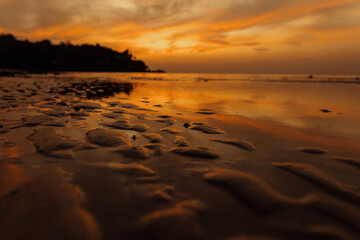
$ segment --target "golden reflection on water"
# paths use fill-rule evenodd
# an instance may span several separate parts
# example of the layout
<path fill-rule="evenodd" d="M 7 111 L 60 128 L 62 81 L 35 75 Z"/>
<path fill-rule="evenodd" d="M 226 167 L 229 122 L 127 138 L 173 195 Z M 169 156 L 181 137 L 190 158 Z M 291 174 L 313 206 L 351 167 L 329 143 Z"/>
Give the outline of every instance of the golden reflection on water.
<path fill-rule="evenodd" d="M 172 82 L 150 81 L 147 84 L 139 85 L 134 93 L 130 98 L 133 99 L 144 97 L 149 97 L 153 103 L 161 103 L 169 101 L 179 107 L 192 109 L 201 108 L 209 108 L 226 113 L 256 118 L 273 118 L 280 122 L 282 118 L 301 118 L 310 116 L 328 116 L 341 115 L 342 118 L 355 120 L 359 121 L 360 115 L 357 104 L 360 98 L 357 94 L 360 86 L 356 85 L 322 84 L 270 83 L 242 83 L 218 81 L 210 82 Z M 326 107 L 335 113 L 326 115 L 318 110 Z"/>
<path fill-rule="evenodd" d="M 340 148 L 347 151 L 351 151 L 360 154 L 359 141 L 352 139 L 340 137 L 332 136 L 327 136 L 318 134 L 311 132 L 307 132 L 301 129 L 297 128 L 292 128 L 287 126 L 277 125 L 269 122 L 238 117 L 239 116 L 224 115 L 220 115 L 219 119 L 233 126 L 238 125 L 243 125 L 249 127 L 258 129 L 264 132 L 269 133 L 281 138 L 286 139 L 295 140 L 299 142 L 305 142 L 309 145 L 315 144 L 319 144 L 330 147 L 335 147 Z"/>
<path fill-rule="evenodd" d="M 224 121 L 230 120 L 224 115 L 235 116 L 239 124 L 260 125 L 262 129 L 278 136 L 299 137 L 308 139 L 318 137 L 317 141 L 333 145 L 346 145 L 351 148 L 360 141 L 360 114 L 359 110 L 360 97 L 358 93 L 360 89 L 360 84 L 299 83 L 275 83 L 257 82 L 253 83 L 229 80 L 207 81 L 165 81 L 151 80 L 141 81 L 137 80 L 136 88 L 128 98 L 133 102 L 143 107 L 152 107 L 155 103 L 164 105 L 163 111 L 173 114 L 182 112 L 189 118 L 197 116 L 194 112 L 202 108 L 211 109 L 220 114 L 203 117 L 220 118 Z M 139 103 L 144 97 L 150 99 L 151 104 Z M 330 109 L 331 113 L 322 113 L 320 109 Z M 347 144 L 341 144 L 345 137 Z M 176 76 L 181 80 L 181 75 Z"/>

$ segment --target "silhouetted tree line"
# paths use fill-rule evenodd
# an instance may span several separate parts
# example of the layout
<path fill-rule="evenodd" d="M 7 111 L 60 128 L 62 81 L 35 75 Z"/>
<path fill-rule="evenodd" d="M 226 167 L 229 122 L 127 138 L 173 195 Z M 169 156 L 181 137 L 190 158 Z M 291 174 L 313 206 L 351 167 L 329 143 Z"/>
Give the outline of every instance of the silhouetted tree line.
<path fill-rule="evenodd" d="M 0 68 L 11 69 L 19 69 L 33 71 L 72 71 L 117 72 L 145 72 L 150 70 L 143 61 L 134 59 L 128 50 L 120 53 L 109 48 L 103 47 L 98 44 L 94 45 L 82 44 L 84 45 L 75 45 L 68 43 L 52 44 L 49 40 L 45 40 L 36 42 L 30 42 L 27 40 L 17 40 L 12 34 L 0 34 Z"/>

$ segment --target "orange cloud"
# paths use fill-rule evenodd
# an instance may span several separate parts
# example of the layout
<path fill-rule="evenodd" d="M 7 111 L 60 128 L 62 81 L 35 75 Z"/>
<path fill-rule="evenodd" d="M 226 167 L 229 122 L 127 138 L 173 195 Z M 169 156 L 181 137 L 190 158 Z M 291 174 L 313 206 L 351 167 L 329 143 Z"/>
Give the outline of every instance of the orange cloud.
<path fill-rule="evenodd" d="M 190 61 L 196 56 L 198 64 L 207 65 L 211 58 L 215 65 L 216 58 L 224 58 L 222 69 L 228 71 L 228 65 L 232 65 L 225 59 L 237 59 L 239 64 L 248 59 L 257 59 L 259 70 L 268 56 L 278 60 L 284 55 L 288 55 L 300 52 L 302 56 L 319 56 L 319 49 L 328 48 L 330 53 L 338 50 L 338 45 L 342 45 L 341 51 L 349 51 L 346 44 L 351 42 L 356 49 L 360 47 L 359 33 L 360 25 L 360 4 L 358 0 L 276 0 L 272 1 L 264 0 L 242 1 L 224 0 L 220 2 L 216 0 L 179 0 L 104 0 L 100 2 L 95 0 L 55 0 L 51 1 L 43 0 L 33 0 L 31 5 L 28 1 L 18 0 L 0 0 L 0 30 L 13 33 L 17 35 L 35 40 L 46 38 L 57 42 L 69 40 L 74 43 L 98 43 L 122 51 L 128 48 L 139 58 L 145 58 L 150 65 L 159 63 L 158 59 L 163 58 L 174 59 L 179 56 Z M 186 71 L 186 69 L 179 67 L 180 71 Z M 320 54 L 327 54 L 323 50 Z M 237 67 L 232 70 L 237 72 Z M 350 59 L 356 59 L 355 55 Z M 321 44 L 321 48 L 316 46 Z"/>

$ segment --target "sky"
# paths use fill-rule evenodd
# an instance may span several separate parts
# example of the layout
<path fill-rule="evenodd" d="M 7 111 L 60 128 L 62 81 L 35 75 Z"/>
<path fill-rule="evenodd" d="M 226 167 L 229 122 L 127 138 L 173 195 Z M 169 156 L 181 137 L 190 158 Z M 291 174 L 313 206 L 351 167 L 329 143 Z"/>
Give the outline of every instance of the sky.
<path fill-rule="evenodd" d="M 360 0 L 182 0 L 34 0 L 0 0 L 0 32 L 11 33 L 22 39 L 39 40 L 48 39 L 54 42 L 69 41 L 75 44 L 88 43 L 93 44 L 97 43 L 121 51 L 128 49 L 139 59 L 143 60 L 152 69 L 160 68 L 170 72 L 258 73 L 345 74 L 360 74 Z"/>

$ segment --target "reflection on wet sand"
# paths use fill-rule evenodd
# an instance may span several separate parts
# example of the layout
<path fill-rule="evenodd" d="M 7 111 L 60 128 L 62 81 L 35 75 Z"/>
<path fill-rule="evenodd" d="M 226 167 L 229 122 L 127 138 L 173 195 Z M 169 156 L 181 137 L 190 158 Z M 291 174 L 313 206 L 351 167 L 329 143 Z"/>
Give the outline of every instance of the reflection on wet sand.
<path fill-rule="evenodd" d="M 3 196 L 0 200 L 0 210 L 1 214 L 0 225 L 0 239 L 89 239 L 96 240 L 101 239 L 101 233 L 99 228 L 92 215 L 82 208 L 86 200 L 82 190 L 68 182 L 69 177 L 66 172 L 59 170 L 51 170 L 39 175 L 17 187 L 14 191 Z M 11 180 L 15 178 L 20 181 L 20 176 L 14 175 L 14 171 L 9 171 L 5 180 L 11 184 Z"/>
<path fill-rule="evenodd" d="M 19 187 L 25 182 L 26 178 L 23 172 L 20 168 L 15 165 L 9 164 L 0 163 L 0 199 L 4 196 L 15 190 Z"/>

